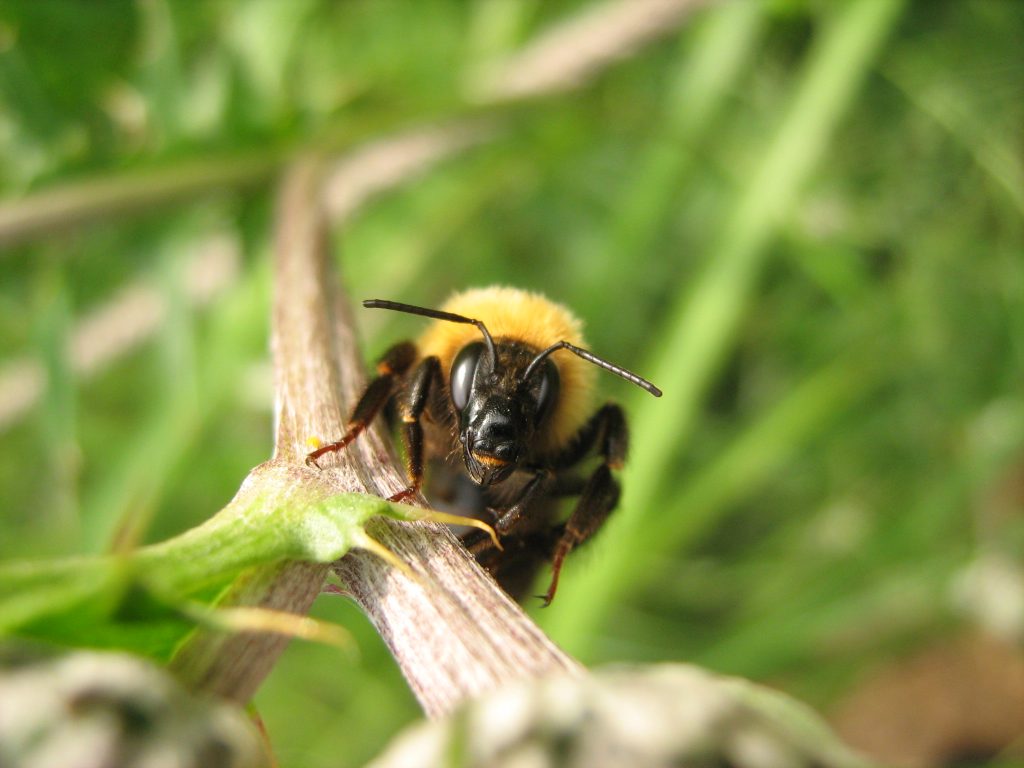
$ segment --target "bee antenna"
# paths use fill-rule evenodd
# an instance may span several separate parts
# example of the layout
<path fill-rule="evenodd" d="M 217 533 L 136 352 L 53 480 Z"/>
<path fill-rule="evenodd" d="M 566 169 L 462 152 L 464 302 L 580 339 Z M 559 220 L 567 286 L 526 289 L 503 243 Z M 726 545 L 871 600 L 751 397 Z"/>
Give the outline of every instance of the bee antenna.
<path fill-rule="evenodd" d="M 481 320 L 475 319 L 452 313 L 388 300 L 370 299 L 362 302 L 364 308 L 376 308 L 392 310 L 450 322 L 476 325 L 484 337 L 493 368 L 497 363 L 497 356 L 494 341 L 485 325 Z"/>
<path fill-rule="evenodd" d="M 656 397 L 662 397 L 662 391 L 650 382 L 643 378 L 623 368 L 601 358 L 588 351 L 562 340 L 539 352 L 531 362 L 522 376 L 522 382 L 528 381 L 536 371 L 543 360 L 554 352 L 560 349 L 565 349 L 572 352 L 578 356 L 627 380 L 640 387 Z"/>

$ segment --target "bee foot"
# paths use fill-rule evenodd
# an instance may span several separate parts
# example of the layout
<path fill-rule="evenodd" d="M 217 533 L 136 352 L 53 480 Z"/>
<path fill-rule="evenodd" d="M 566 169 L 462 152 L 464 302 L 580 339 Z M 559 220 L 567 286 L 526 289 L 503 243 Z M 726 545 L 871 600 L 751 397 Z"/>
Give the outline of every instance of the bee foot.
<path fill-rule="evenodd" d="M 394 503 L 401 503 L 413 497 L 419 490 L 415 487 L 409 487 L 399 492 L 394 494 L 388 498 L 388 501 Z"/>

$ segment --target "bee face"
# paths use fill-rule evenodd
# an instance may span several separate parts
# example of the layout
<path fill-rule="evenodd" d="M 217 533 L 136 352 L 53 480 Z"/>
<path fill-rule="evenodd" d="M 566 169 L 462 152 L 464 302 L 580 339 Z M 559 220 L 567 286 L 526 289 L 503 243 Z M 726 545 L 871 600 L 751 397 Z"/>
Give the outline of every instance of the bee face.
<path fill-rule="evenodd" d="M 558 391 L 558 376 L 556 367 L 548 360 L 530 370 L 530 364 L 537 351 L 519 343 L 497 343 L 493 353 L 482 343 L 471 343 L 462 349 L 453 361 L 450 382 L 452 403 L 459 416 L 459 435 L 465 464 L 470 477 L 478 484 L 486 486 L 502 482 L 527 458 L 535 434 L 554 405 Z"/>

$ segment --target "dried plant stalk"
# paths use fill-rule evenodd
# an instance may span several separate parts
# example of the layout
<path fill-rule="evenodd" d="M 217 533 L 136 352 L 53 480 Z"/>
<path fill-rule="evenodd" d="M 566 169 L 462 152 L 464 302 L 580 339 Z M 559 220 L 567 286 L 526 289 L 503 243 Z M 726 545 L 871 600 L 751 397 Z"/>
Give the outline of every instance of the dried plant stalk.
<path fill-rule="evenodd" d="M 613 0 L 589 4 L 565 21 L 546 30 L 522 48 L 496 64 L 471 84 L 471 95 L 481 103 L 512 101 L 545 96 L 575 88 L 650 41 L 658 39 L 678 28 L 684 18 L 713 0 Z"/>
<path fill-rule="evenodd" d="M 576 672 L 581 667 L 556 647 L 472 559 L 444 526 L 433 524 L 407 524 L 380 519 L 369 532 L 408 564 L 417 577 L 412 579 L 368 552 L 355 551 L 333 566 L 387 643 L 427 714 L 434 716 L 449 712 L 464 699 L 506 682 L 558 670 Z M 275 462 L 302 464 L 310 437 L 333 439 L 344 431 L 346 413 L 366 383 L 350 315 L 329 262 L 320 194 L 320 162 L 304 159 L 288 175 L 281 200 L 276 250 L 272 340 L 276 383 L 276 419 Z M 201 632 L 175 660 L 179 671 L 196 686 L 242 702 L 249 699 L 288 641 L 276 636 L 244 634 L 226 637 Z M 317 475 L 306 472 L 253 474 L 250 483 L 266 482 L 267 476 L 323 486 L 325 492 L 363 492 L 386 496 L 404 487 L 406 478 L 380 428 L 371 428 Z M 238 587 L 229 599 L 234 603 L 305 614 L 322 586 L 327 567 L 290 563 L 270 572 L 260 571 Z"/>

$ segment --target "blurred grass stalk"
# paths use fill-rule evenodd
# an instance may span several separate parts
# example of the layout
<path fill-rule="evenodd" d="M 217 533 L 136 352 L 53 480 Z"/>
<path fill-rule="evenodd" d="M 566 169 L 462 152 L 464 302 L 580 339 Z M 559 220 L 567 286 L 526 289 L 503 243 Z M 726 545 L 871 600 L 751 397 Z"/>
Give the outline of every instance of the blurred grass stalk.
<path fill-rule="evenodd" d="M 649 531 L 667 512 L 676 513 L 675 505 L 665 502 L 677 493 L 669 483 L 672 465 L 693 428 L 703 397 L 731 346 L 768 253 L 768 247 L 788 217 L 840 119 L 851 106 L 858 87 L 875 61 L 875 56 L 899 18 L 904 0 L 861 0 L 847 4 L 832 18 L 812 49 L 789 106 L 748 183 L 738 194 L 700 278 L 678 297 L 662 336 L 650 344 L 656 355 L 651 363 L 643 367 L 666 393 L 659 402 L 640 402 L 633 410 L 634 431 L 642 439 L 635 441 L 620 511 L 609 520 L 607 532 L 597 541 L 593 567 L 567 572 L 557 609 L 544 616 L 543 624 L 572 653 L 587 661 L 593 653 L 593 644 L 611 610 L 627 592 L 656 574 L 638 566 L 660 553 L 662 543 Z M 690 527 L 690 541 L 721 517 L 723 506 L 705 512 L 701 527 Z M 743 484 L 748 478 L 736 477 L 732 484 Z"/>
<path fill-rule="evenodd" d="M 890 66 L 883 73 L 921 112 L 929 116 L 967 150 L 975 161 L 995 182 L 1018 212 L 1024 216 L 1024 168 L 1018 160 L 1015 147 L 1005 142 L 1002 136 L 992 129 L 979 113 L 973 112 L 958 99 L 955 91 L 941 89 L 918 81 L 919 77 L 910 67 Z"/>
<path fill-rule="evenodd" d="M 46 511 L 56 535 L 72 543 L 80 533 L 80 521 L 78 515 L 78 487 L 81 459 L 78 443 L 77 400 L 71 373 L 71 363 L 65 354 L 73 322 L 68 288 L 60 270 L 49 267 L 41 270 L 38 290 L 43 296 L 41 303 L 45 309 L 35 321 L 37 344 L 41 354 L 33 372 L 39 380 L 46 379 L 53 383 L 46 388 L 44 405 L 39 414 L 40 423 L 53 468 L 53 503 Z"/>
<path fill-rule="evenodd" d="M 214 189 L 251 186 L 266 181 L 281 165 L 288 155 L 283 150 L 265 149 L 234 157 L 219 156 L 184 162 L 162 169 L 149 169 L 83 180 L 35 193 L 19 200 L 6 201 L 0 204 L 0 255 L 11 246 L 82 225 L 101 218 L 128 217 L 167 203 L 191 200 L 195 195 Z"/>
<path fill-rule="evenodd" d="M 669 86 L 664 114 L 660 116 L 658 132 L 640 160 L 638 172 L 624 185 L 615 216 L 604 238 L 601 259 L 624 278 L 624 273 L 635 268 L 635 260 L 648 252 L 659 228 L 677 203 L 679 182 L 689 171 L 697 144 L 712 126 L 757 47 L 767 9 L 764 4 L 756 2 L 733 2 L 724 4 L 704 17 L 692 40 L 688 33 L 683 36 L 684 61 Z M 606 284 L 617 284 L 616 274 L 606 276 Z"/>

